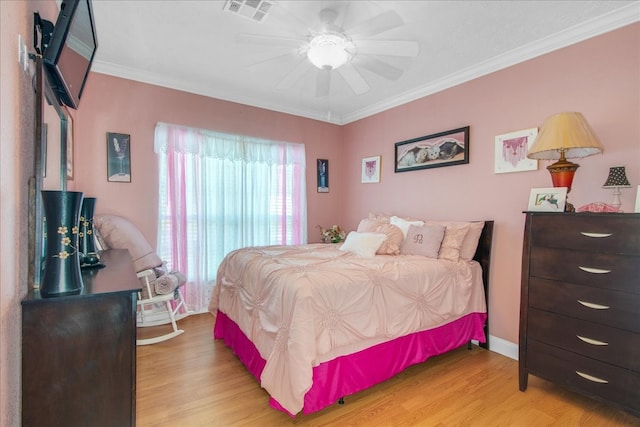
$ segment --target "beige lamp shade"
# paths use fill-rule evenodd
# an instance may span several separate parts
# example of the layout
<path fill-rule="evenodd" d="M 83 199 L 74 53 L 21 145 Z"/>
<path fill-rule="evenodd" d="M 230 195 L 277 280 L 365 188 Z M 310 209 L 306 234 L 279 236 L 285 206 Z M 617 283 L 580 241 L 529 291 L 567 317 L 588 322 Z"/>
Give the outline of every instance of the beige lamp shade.
<path fill-rule="evenodd" d="M 556 114 L 548 118 L 543 125 L 527 155 L 527 158 L 543 160 L 560 159 L 561 157 L 570 158 L 579 158 L 601 153 L 604 149 L 594 132 L 581 113 L 575 112 L 565 112 Z"/>

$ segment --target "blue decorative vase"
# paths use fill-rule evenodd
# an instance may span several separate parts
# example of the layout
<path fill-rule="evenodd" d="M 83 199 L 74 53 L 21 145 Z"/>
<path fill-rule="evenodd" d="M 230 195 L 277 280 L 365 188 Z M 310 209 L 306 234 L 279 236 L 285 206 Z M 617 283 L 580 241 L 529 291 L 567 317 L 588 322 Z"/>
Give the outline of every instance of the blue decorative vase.
<path fill-rule="evenodd" d="M 40 287 L 40 292 L 43 297 L 61 296 L 80 293 L 83 287 L 80 265 L 80 254 L 78 244 L 80 210 L 83 198 L 83 192 L 57 191 L 41 191 L 46 221 L 46 232 L 44 270 Z"/>

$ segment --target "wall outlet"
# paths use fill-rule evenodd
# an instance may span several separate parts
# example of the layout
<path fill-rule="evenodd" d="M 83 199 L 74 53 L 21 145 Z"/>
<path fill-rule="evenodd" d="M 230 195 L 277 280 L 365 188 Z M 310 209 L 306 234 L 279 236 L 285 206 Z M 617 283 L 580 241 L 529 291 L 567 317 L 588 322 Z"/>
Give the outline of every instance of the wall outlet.
<path fill-rule="evenodd" d="M 21 35 L 18 35 L 18 62 L 22 67 L 24 72 L 28 72 L 29 66 L 29 59 L 26 45 Z"/>

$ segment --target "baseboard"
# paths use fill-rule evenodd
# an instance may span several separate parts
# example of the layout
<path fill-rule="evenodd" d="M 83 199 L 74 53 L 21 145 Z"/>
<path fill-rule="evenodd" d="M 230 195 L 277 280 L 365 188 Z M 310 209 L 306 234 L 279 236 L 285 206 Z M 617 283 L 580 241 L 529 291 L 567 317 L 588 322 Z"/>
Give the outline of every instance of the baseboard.
<path fill-rule="evenodd" d="M 489 335 L 489 341 L 490 345 L 489 346 L 491 351 L 495 352 L 515 360 L 518 360 L 518 345 L 500 338 Z"/>

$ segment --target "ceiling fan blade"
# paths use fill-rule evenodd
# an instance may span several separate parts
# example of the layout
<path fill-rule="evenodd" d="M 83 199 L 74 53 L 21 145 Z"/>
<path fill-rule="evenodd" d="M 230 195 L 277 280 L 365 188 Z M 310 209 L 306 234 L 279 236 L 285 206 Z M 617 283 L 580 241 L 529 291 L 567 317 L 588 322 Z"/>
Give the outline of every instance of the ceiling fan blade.
<path fill-rule="evenodd" d="M 318 69 L 317 75 L 316 86 L 316 97 L 324 97 L 329 95 L 330 88 L 331 70 L 327 69 Z"/>
<path fill-rule="evenodd" d="M 394 81 L 401 77 L 404 71 L 397 67 L 393 66 L 388 63 L 374 57 L 366 57 L 359 61 L 358 65 L 388 80 Z"/>
<path fill-rule="evenodd" d="M 367 92 L 370 88 L 369 84 L 366 81 L 353 65 L 352 63 L 347 63 L 341 67 L 337 69 L 337 70 L 354 92 L 355 94 L 359 95 Z"/>
<path fill-rule="evenodd" d="M 300 38 L 284 37 L 250 34 L 245 34 L 241 33 L 236 35 L 236 42 L 243 43 L 260 45 L 277 46 L 297 48 L 305 44 L 305 39 Z"/>
<path fill-rule="evenodd" d="M 280 80 L 276 86 L 276 89 L 285 90 L 291 88 L 295 83 L 301 79 L 304 74 L 308 72 L 310 67 L 312 66 L 304 57 L 300 57 L 296 65 L 292 69 L 292 70 L 288 73 Z"/>
<path fill-rule="evenodd" d="M 279 64 L 291 62 L 293 60 L 295 60 L 295 56 L 290 52 L 282 54 L 273 56 L 268 56 L 263 59 L 255 60 L 249 57 L 243 58 L 243 62 L 247 68 L 252 69 L 261 67 L 267 65 Z"/>
<path fill-rule="evenodd" d="M 406 40 L 402 41 L 386 40 L 360 40 L 355 42 L 358 53 L 367 54 L 380 55 L 399 56 L 414 57 L 418 55 L 419 51 L 419 43 L 416 41 Z"/>
<path fill-rule="evenodd" d="M 347 34 L 354 39 L 365 38 L 376 35 L 401 26 L 405 23 L 398 13 L 392 10 L 388 10 L 384 12 L 360 23 L 349 29 L 345 29 Z"/>

